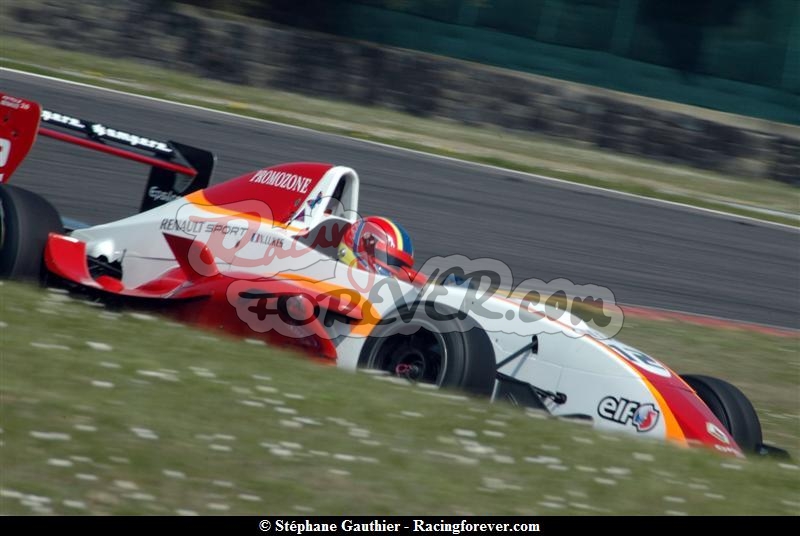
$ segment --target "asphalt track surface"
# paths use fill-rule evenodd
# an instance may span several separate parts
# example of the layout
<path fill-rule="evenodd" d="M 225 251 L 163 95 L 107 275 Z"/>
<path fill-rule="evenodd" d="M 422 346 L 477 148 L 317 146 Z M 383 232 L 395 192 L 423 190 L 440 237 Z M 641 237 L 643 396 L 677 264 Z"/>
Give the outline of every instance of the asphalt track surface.
<path fill-rule="evenodd" d="M 35 100 L 48 109 L 157 139 L 172 139 L 214 151 L 218 158 L 214 183 L 269 165 L 292 161 L 321 161 L 354 167 L 361 178 L 360 213 L 390 216 L 405 226 L 414 239 L 418 264 L 433 255 L 463 254 L 471 258 L 491 257 L 509 264 L 517 284 L 528 277 L 547 281 L 563 277 L 577 284 L 595 284 L 610 288 L 619 303 L 657 307 L 800 329 L 800 234 L 797 230 L 550 181 L 523 174 L 381 146 L 343 137 L 233 116 L 0 70 L 0 91 Z M 44 194 L 63 214 L 94 224 L 117 219 L 136 212 L 148 172 L 144 166 L 41 137 L 28 158 L 14 176 L 13 183 Z"/>

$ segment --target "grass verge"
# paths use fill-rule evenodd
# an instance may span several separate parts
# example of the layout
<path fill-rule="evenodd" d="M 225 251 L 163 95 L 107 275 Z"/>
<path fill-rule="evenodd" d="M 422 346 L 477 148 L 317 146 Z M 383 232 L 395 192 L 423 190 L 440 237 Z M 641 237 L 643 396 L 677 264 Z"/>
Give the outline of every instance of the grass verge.
<path fill-rule="evenodd" d="M 600 151 L 586 144 L 547 138 L 485 126 L 469 126 L 444 119 L 425 119 L 382 108 L 357 106 L 341 102 L 312 98 L 269 89 L 233 85 L 198 78 L 134 61 L 104 58 L 33 44 L 17 38 L 4 37 L 0 54 L 0 66 L 97 85 L 314 129 L 460 159 L 558 178 L 564 180 L 792 225 L 799 225 L 800 192 L 789 185 L 742 176 L 735 177 Z"/>
<path fill-rule="evenodd" d="M 0 513 L 5 514 L 388 514 L 649 514 L 797 514 L 800 503 L 798 464 L 768 460 L 734 460 L 697 449 L 685 449 L 627 436 L 598 433 L 587 426 L 444 392 L 396 384 L 380 376 L 347 373 L 302 359 L 286 352 L 193 329 L 158 318 L 132 313 L 114 313 L 56 292 L 3 282 L 0 293 Z M 797 342 L 745 333 L 721 333 L 705 328 L 675 329 L 664 322 L 627 323 L 622 338 L 651 351 L 669 349 L 669 357 L 731 379 L 748 376 L 755 401 L 782 418 L 765 422 L 769 440 L 782 425 L 794 454 L 798 455 Z M 756 364 L 745 357 L 760 352 L 764 360 Z M 724 359 L 711 360 L 715 350 L 725 350 Z"/>

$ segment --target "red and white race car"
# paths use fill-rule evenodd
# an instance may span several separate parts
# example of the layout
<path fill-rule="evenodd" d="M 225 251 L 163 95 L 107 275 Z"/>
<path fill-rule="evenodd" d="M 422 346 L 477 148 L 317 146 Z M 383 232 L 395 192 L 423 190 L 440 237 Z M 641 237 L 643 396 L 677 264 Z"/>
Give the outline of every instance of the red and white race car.
<path fill-rule="evenodd" d="M 349 167 L 320 163 L 292 163 L 263 168 L 209 187 L 214 158 L 210 152 L 174 142 L 162 142 L 43 109 L 36 103 L 0 93 L 0 278 L 41 279 L 110 301 L 156 308 L 182 321 L 278 344 L 291 344 L 345 369 L 371 368 L 419 382 L 426 382 L 546 411 L 552 415 L 588 419 L 598 428 L 663 439 L 685 445 L 700 445 L 735 456 L 783 452 L 764 445 L 756 411 L 740 390 L 722 380 L 705 376 L 679 376 L 661 362 L 617 340 L 607 338 L 581 321 L 550 317 L 545 305 L 490 292 L 477 280 L 455 270 L 434 271 L 423 276 L 408 267 L 401 273 L 385 274 L 343 261 L 340 249 L 343 238 L 363 219 L 358 215 L 359 175 Z M 40 196 L 7 183 L 39 134 L 148 164 L 152 168 L 138 215 L 95 226 L 65 225 L 52 205 Z"/>

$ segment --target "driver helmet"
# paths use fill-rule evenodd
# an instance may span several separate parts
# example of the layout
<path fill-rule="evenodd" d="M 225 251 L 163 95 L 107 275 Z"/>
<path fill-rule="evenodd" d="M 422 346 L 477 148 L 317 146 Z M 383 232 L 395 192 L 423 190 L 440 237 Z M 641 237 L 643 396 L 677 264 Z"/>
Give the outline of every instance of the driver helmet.
<path fill-rule="evenodd" d="M 414 264 L 413 247 L 409 234 L 403 227 L 387 218 L 371 216 L 354 221 L 346 231 L 338 248 L 338 259 L 349 266 L 354 265 L 359 268 L 381 275 L 399 277 L 403 279 L 409 279 Z"/>

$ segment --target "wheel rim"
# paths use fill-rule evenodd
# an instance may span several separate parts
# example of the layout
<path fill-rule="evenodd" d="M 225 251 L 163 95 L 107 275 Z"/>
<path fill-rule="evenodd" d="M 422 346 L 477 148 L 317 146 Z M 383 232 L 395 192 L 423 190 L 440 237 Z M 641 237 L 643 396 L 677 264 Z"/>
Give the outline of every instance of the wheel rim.
<path fill-rule="evenodd" d="M 381 339 L 370 352 L 368 363 L 368 368 L 381 370 L 395 376 L 402 377 L 413 383 L 423 383 L 441 386 L 444 380 L 447 369 L 447 349 L 442 335 L 420 327 L 413 335 L 397 334 Z"/>

